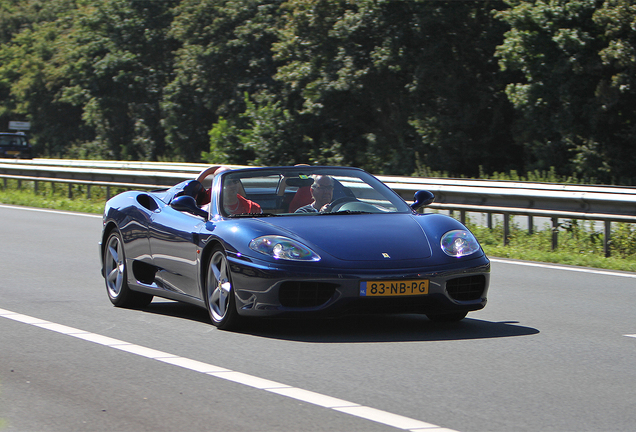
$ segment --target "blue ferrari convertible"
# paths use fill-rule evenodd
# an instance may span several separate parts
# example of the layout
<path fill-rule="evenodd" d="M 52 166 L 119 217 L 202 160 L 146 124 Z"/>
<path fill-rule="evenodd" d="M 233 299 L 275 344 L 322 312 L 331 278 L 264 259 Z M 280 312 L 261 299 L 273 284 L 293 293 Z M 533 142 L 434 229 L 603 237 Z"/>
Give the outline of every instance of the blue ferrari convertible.
<path fill-rule="evenodd" d="M 214 325 L 222 329 L 233 328 L 243 317 L 324 316 L 369 313 L 377 314 L 406 313 L 426 314 L 431 320 L 456 321 L 485 306 L 490 274 L 490 263 L 473 234 L 460 222 L 446 215 L 418 212 L 435 199 L 429 191 L 417 191 L 411 205 L 375 177 L 360 169 L 343 167 L 296 166 L 288 167 L 229 169 L 215 167 L 205 170 L 195 179 L 184 181 L 166 190 L 125 192 L 110 199 L 105 206 L 101 244 L 102 272 L 110 300 L 115 306 L 139 308 L 148 305 L 154 296 L 190 303 L 206 308 Z"/>

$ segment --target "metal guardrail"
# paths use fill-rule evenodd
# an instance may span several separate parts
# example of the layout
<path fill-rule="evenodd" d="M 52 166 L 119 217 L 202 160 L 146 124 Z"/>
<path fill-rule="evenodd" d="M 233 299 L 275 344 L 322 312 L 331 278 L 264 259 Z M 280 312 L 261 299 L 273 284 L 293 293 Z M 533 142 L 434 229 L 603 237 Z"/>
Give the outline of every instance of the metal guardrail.
<path fill-rule="evenodd" d="M 439 210 L 459 211 L 461 221 L 466 221 L 466 214 L 471 212 L 487 214 L 490 227 L 493 214 L 503 214 L 504 240 L 506 245 L 510 234 L 510 218 L 514 215 L 523 215 L 529 218 L 528 229 L 533 230 L 533 217 L 546 217 L 552 219 L 553 231 L 553 248 L 557 248 L 559 219 L 578 219 L 604 221 L 605 253 L 609 257 L 609 242 L 612 222 L 636 223 L 636 188 L 607 186 L 552 184 L 503 181 L 417 178 L 413 177 L 377 176 L 381 180 L 408 201 L 412 201 L 414 192 L 423 189 L 429 190 L 435 194 L 435 202 L 428 207 Z M 209 165 L 176 163 L 99 161 L 45 159 L 23 160 L 0 159 L 0 178 L 34 181 L 37 189 L 37 182 L 65 183 L 69 185 L 78 184 L 88 185 L 88 195 L 92 186 L 139 188 L 159 188 L 171 186 L 180 181 L 192 178 Z"/>

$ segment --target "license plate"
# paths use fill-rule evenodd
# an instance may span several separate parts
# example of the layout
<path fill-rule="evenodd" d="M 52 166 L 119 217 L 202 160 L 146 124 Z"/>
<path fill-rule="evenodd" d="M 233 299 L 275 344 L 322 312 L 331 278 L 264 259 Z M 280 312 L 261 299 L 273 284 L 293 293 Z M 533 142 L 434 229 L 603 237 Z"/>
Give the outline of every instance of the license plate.
<path fill-rule="evenodd" d="M 395 280 L 373 281 L 362 281 L 360 284 L 360 296 L 402 296 L 427 295 L 429 288 L 429 280 L 423 280 Z"/>

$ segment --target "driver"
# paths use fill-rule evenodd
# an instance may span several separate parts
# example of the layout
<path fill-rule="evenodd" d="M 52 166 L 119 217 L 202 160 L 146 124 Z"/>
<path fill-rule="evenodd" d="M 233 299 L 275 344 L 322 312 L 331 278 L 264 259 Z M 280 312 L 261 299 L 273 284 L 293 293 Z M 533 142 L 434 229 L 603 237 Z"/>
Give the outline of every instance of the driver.
<path fill-rule="evenodd" d="M 307 213 L 324 211 L 326 206 L 332 201 L 333 197 L 334 185 L 335 183 L 332 177 L 325 175 L 312 175 L 314 182 L 311 186 L 311 193 L 313 200 L 313 202 L 297 209 L 294 213 Z"/>

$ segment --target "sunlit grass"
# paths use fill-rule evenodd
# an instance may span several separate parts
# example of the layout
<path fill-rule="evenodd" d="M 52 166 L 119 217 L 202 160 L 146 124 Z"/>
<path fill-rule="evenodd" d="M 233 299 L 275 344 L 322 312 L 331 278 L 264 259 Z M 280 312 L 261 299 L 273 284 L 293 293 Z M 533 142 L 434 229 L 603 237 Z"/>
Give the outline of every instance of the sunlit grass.
<path fill-rule="evenodd" d="M 603 233 L 595 229 L 591 222 L 586 222 L 567 220 L 561 220 L 561 226 L 558 232 L 558 245 L 556 250 L 552 251 L 552 228 L 546 225 L 532 235 L 513 224 L 508 245 L 503 246 L 503 229 L 502 225 L 496 225 L 492 229 L 469 222 L 468 225 L 480 242 L 483 248 L 489 256 L 552 263 L 628 271 L 636 271 L 636 224 L 613 223 L 610 244 L 611 257 L 605 257 L 603 246 Z"/>
<path fill-rule="evenodd" d="M 84 185 L 72 185 L 70 192 L 71 197 L 69 199 L 69 189 L 68 185 L 62 184 L 53 185 L 49 183 L 39 182 L 36 192 L 34 182 L 30 181 L 23 181 L 20 186 L 16 180 L 8 180 L 5 185 L 4 181 L 0 181 L 0 203 L 6 204 L 41 208 L 45 208 L 99 214 L 103 212 L 106 199 L 106 188 L 98 187 L 92 187 L 90 191 L 90 198 L 87 198 L 88 187 Z M 112 194 L 119 193 L 121 190 L 113 190 Z"/>

